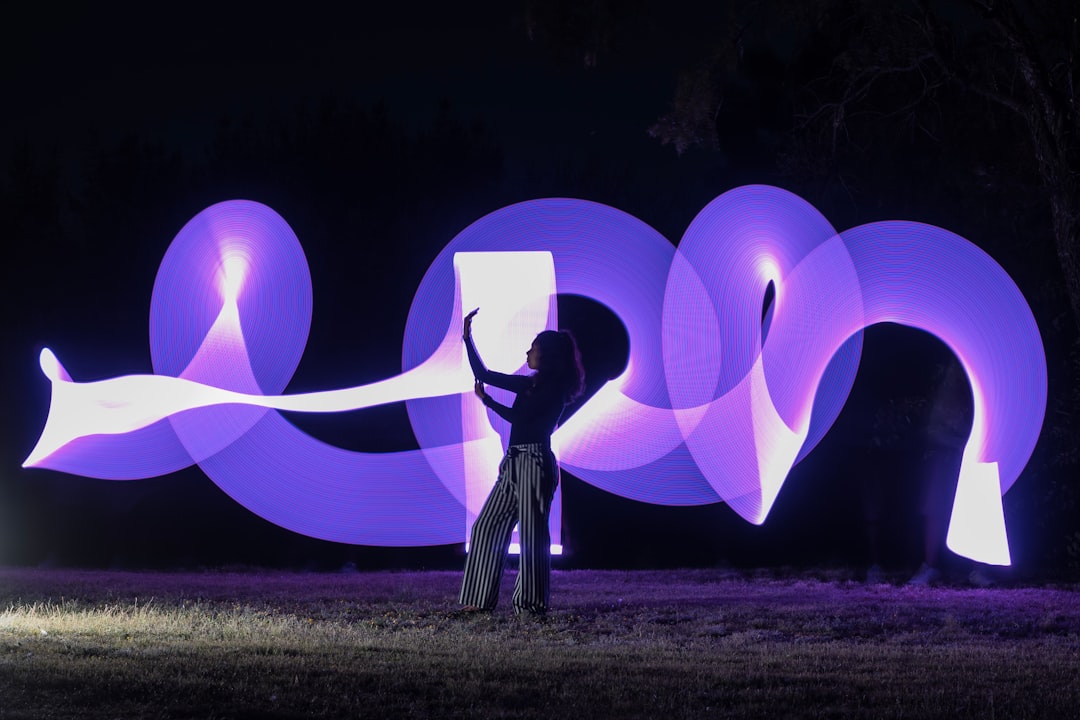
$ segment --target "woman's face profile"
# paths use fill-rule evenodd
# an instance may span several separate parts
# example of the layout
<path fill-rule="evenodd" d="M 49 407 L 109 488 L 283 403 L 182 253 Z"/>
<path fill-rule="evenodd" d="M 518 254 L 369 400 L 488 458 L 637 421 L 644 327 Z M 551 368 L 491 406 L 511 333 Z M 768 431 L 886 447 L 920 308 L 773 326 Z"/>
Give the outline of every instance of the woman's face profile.
<path fill-rule="evenodd" d="M 538 344 L 534 341 L 531 346 L 526 355 L 527 359 L 527 367 L 532 370 L 539 370 L 540 352 Z"/>

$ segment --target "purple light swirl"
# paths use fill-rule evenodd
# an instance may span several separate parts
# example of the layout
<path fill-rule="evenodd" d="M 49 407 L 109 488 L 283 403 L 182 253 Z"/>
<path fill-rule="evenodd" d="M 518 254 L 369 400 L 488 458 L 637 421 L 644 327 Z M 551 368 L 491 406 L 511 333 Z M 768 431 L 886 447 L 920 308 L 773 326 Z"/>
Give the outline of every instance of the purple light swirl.
<path fill-rule="evenodd" d="M 791 467 L 819 442 L 841 411 L 857 372 L 862 328 L 885 321 L 932 332 L 956 352 L 972 384 L 976 415 L 961 469 L 947 543 L 958 554 L 1001 565 L 1010 563 L 1001 499 L 1025 467 L 1040 431 L 1046 400 L 1046 370 L 1040 335 L 1023 296 L 1002 268 L 973 244 L 941 228 L 909 222 L 874 223 L 838 233 L 813 207 L 793 194 L 764 185 L 732 189 L 708 205 L 692 222 L 677 249 L 646 224 L 613 208 L 581 200 L 545 199 L 509 206 L 475 221 L 437 256 L 418 288 L 406 323 L 402 374 L 368 386 L 281 396 L 303 352 L 312 313 L 311 280 L 300 244 L 284 220 L 262 204 L 234 200 L 207 208 L 182 229 L 162 261 L 151 304 L 150 334 L 154 373 L 90 383 L 74 383 L 48 349 L 42 352 L 42 368 L 53 383 L 52 406 L 40 441 L 24 464 L 101 478 L 131 479 L 173 472 L 195 462 L 228 494 L 258 515 L 299 533 L 340 542 L 406 546 L 461 542 L 487 490 L 508 428 L 470 401 L 471 379 L 458 337 L 463 308 L 484 306 L 474 331 L 482 353 L 498 370 L 516 371 L 532 334 L 556 324 L 554 294 L 579 294 L 606 305 L 624 322 L 630 339 L 629 365 L 557 431 L 552 441 L 565 469 L 602 489 L 644 502 L 683 505 L 725 501 L 749 522 L 763 523 Z M 404 400 L 420 450 L 396 453 L 352 453 L 315 440 L 285 421 L 277 411 L 336 412 Z M 768 335 L 762 337 L 761 300 L 770 282 L 776 291 Z"/>

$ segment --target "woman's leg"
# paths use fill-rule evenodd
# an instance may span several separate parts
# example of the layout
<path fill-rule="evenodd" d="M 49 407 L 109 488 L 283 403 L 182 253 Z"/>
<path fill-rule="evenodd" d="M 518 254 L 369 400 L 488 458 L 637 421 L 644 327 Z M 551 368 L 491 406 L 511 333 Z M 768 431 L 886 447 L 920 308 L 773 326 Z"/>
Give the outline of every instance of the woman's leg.
<path fill-rule="evenodd" d="M 523 454 L 517 466 L 519 513 L 519 535 L 521 542 L 519 571 L 516 579 L 513 603 L 516 612 L 541 615 L 547 612 L 550 595 L 550 543 L 549 520 L 552 499 L 558 480 L 558 470 L 551 453 Z"/>
<path fill-rule="evenodd" d="M 499 479 L 487 499 L 472 528 L 470 547 L 467 555 L 462 586 L 459 598 L 460 604 L 488 610 L 494 609 L 497 603 L 505 559 L 512 532 L 518 521 L 518 501 L 516 484 L 511 481 L 509 462 L 505 459 L 500 467 Z"/>

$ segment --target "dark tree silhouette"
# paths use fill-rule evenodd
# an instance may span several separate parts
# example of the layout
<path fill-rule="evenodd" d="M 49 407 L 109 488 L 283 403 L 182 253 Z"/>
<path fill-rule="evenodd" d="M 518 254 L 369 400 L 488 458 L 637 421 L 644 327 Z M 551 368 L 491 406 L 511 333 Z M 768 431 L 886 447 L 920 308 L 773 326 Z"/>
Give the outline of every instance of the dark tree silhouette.
<path fill-rule="evenodd" d="M 725 131 L 726 115 L 746 111 L 746 105 L 731 102 L 747 84 L 763 88 L 754 78 L 753 58 L 767 51 L 786 67 L 784 80 L 766 87 L 770 104 L 792 112 L 788 143 L 777 147 L 781 169 L 824 194 L 836 185 L 857 204 L 864 201 L 868 175 L 894 173 L 896 160 L 948 154 L 950 163 L 927 163 L 921 170 L 951 173 L 959 190 L 1007 197 L 1009 207 L 1043 203 L 1075 328 L 1080 330 L 1080 112 L 1075 91 L 1080 80 L 1080 7 L 1070 0 L 958 0 L 954 2 L 845 0 L 816 3 L 766 0 L 733 4 L 715 45 L 701 51 L 705 60 L 681 74 L 671 109 L 649 130 L 654 137 L 682 153 L 693 147 L 723 148 L 738 141 Z M 938 183 L 940 178 L 924 176 L 926 186 Z"/>
<path fill-rule="evenodd" d="M 646 4 L 645 0 L 531 0 L 525 4 L 524 25 L 529 40 L 546 45 L 557 54 L 589 69 L 596 68 L 603 56 L 611 50 L 612 46 L 628 26 L 638 21 Z"/>

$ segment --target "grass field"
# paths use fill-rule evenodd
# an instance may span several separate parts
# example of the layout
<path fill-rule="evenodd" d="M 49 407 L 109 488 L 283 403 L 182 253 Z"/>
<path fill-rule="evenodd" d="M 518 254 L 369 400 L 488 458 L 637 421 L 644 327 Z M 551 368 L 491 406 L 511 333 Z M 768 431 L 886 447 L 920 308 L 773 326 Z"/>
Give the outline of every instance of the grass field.
<path fill-rule="evenodd" d="M 268 572 L 138 573 L 0 568 L 0 718 L 264 718 L 337 717 L 374 718 L 606 718 L 864 717 L 869 718 L 1076 718 L 1080 707 L 1080 588 L 1071 585 L 980 589 L 864 585 L 830 572 L 787 574 L 709 570 L 555 572 L 552 612 L 546 623 L 519 620 L 507 609 L 513 574 L 507 573 L 501 610 L 478 618 L 453 616 L 460 574 L 449 572 L 397 572 L 334 574 Z"/>

